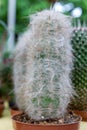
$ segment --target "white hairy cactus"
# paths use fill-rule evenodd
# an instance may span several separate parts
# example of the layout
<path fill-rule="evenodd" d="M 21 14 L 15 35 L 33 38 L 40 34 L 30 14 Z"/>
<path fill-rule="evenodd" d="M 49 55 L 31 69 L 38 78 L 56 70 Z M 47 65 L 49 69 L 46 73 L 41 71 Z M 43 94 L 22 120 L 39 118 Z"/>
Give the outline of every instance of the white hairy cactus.
<path fill-rule="evenodd" d="M 14 84 L 15 90 L 16 100 L 18 107 L 28 114 L 31 118 L 35 120 L 39 120 L 51 118 L 57 118 L 64 115 L 66 111 L 67 106 L 73 93 L 73 89 L 71 85 L 70 74 L 70 73 L 72 66 L 72 48 L 70 42 L 70 38 L 72 30 L 72 29 L 69 18 L 66 16 L 58 12 L 56 12 L 52 10 L 45 10 L 43 11 L 38 13 L 32 16 L 31 17 L 29 28 L 20 38 L 17 45 L 15 52 L 14 65 Z"/>

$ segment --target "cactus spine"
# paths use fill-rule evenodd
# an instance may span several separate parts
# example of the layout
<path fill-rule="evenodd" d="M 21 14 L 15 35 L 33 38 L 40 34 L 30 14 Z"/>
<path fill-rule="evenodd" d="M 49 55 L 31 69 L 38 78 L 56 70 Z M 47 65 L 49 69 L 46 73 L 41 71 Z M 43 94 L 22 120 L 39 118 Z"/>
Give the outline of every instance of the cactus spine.
<path fill-rule="evenodd" d="M 71 108 L 77 110 L 86 110 L 87 112 L 87 27 L 85 26 L 86 27 L 82 26 L 77 26 L 79 27 L 74 28 L 73 32 L 72 41 L 73 52 L 74 58 L 74 68 L 72 74 L 73 74 L 72 79 L 73 85 L 75 90 L 77 94 L 74 98 L 71 103 Z"/>
<path fill-rule="evenodd" d="M 72 29 L 69 18 L 68 18 L 64 15 L 59 13 L 52 10 L 45 10 L 43 11 L 38 13 L 32 16 L 31 15 L 30 27 L 26 33 L 20 38 L 17 46 L 15 51 L 14 66 L 14 79 L 15 89 L 16 101 L 20 109 L 24 110 L 32 119 L 37 120 L 41 120 L 51 118 L 57 118 L 64 115 L 66 111 L 67 106 L 70 101 L 70 97 L 72 96 L 73 92 L 72 85 L 71 87 L 70 73 L 72 66 L 72 48 L 70 44 L 70 38 L 72 30 Z"/>

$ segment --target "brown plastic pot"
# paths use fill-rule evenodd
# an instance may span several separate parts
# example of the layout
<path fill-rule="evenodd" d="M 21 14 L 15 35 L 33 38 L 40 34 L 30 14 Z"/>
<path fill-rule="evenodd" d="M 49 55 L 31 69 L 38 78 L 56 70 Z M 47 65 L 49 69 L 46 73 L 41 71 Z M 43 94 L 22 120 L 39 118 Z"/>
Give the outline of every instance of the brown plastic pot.
<path fill-rule="evenodd" d="M 82 117 L 82 121 L 87 121 L 87 111 L 85 111 L 73 110 L 74 113 Z"/>
<path fill-rule="evenodd" d="M 14 130 L 79 130 L 79 129 L 81 118 L 80 119 L 78 122 L 73 123 L 69 124 L 65 124 L 53 125 L 48 125 L 34 124 L 30 124 L 17 121 L 13 118 L 16 116 L 13 116 L 12 118 Z"/>
<path fill-rule="evenodd" d="M 4 108 L 4 104 L 2 104 L 4 103 L 0 104 L 0 116 L 1 118 Z"/>
<path fill-rule="evenodd" d="M 10 108 L 11 116 L 13 116 L 21 113 L 21 111 L 20 110 L 16 110 L 12 108 L 11 110 Z"/>
<path fill-rule="evenodd" d="M 0 104 L 4 104 L 4 102 L 2 98 L 0 98 Z"/>

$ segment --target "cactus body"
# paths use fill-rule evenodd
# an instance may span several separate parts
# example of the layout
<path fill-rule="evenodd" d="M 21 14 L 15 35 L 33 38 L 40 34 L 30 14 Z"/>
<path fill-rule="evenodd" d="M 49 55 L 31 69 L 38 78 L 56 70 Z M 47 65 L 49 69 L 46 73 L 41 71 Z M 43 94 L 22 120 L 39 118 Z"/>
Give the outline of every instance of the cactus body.
<path fill-rule="evenodd" d="M 73 92 L 72 85 L 71 87 L 70 73 L 72 66 L 72 48 L 70 44 L 70 38 L 72 30 L 70 22 L 66 16 L 57 12 L 50 10 L 45 10 L 41 12 L 36 14 L 31 17 L 30 26 L 30 27 L 26 33 L 20 38 L 15 52 L 14 67 L 14 81 L 15 87 L 16 101 L 20 109 L 24 110 L 32 119 L 37 120 L 41 120 L 51 118 L 57 118 L 63 115 L 66 111 L 67 106 L 69 102 Z"/>
<path fill-rule="evenodd" d="M 72 79 L 73 85 L 76 92 L 76 95 L 72 101 L 71 106 L 72 109 L 82 110 L 86 110 L 87 112 L 87 28 L 85 27 L 76 27 L 78 28 L 74 28 L 72 39 L 73 54 L 74 56 L 74 68 L 72 74 L 73 74 Z"/>

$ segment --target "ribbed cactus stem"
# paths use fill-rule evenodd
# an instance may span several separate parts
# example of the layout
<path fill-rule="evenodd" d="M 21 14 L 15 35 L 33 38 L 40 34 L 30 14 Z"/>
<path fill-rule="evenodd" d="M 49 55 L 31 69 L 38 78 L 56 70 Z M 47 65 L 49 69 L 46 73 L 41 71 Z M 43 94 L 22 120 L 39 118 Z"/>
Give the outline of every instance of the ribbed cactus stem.
<path fill-rule="evenodd" d="M 70 44 L 70 40 L 72 29 L 69 18 L 62 14 L 54 11 L 52 10 L 45 10 L 43 11 L 38 13 L 32 16 L 31 17 L 30 25 L 28 31 L 26 31 L 24 35 L 21 36 L 17 45 L 15 53 L 14 66 L 14 80 L 15 88 L 16 100 L 18 105 L 20 109 L 24 110 L 32 119 L 37 120 L 41 120 L 51 118 L 57 118 L 65 114 L 67 106 L 70 101 L 70 97 L 72 96 L 73 90 L 71 84 L 70 76 L 70 72 L 72 67 L 72 48 Z"/>
<path fill-rule="evenodd" d="M 72 80 L 74 88 L 77 94 L 74 98 L 71 103 L 71 108 L 73 109 L 82 110 L 86 110 L 87 112 L 87 28 L 85 22 L 82 26 L 81 23 L 79 27 L 78 25 L 75 29 L 74 27 L 72 38 L 73 56 L 74 54 L 74 68 L 72 72 Z"/>

